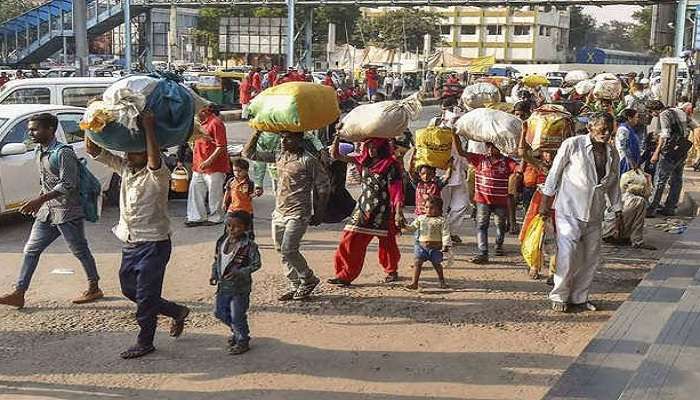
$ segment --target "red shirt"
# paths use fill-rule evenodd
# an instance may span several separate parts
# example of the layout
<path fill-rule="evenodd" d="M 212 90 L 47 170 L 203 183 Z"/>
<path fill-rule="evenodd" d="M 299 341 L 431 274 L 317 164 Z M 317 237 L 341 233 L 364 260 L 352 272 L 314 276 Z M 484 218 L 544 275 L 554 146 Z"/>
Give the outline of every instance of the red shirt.
<path fill-rule="evenodd" d="M 239 87 L 239 99 L 241 104 L 246 104 L 250 103 L 252 95 L 252 88 L 250 80 L 248 76 L 243 78 L 243 79 Z"/>
<path fill-rule="evenodd" d="M 370 89 L 377 89 L 378 87 L 378 78 L 376 72 L 372 70 L 368 70 L 366 73 L 366 78 L 367 88 Z"/>
<path fill-rule="evenodd" d="M 276 83 L 278 74 L 276 69 L 274 69 L 269 72 L 268 73 L 267 78 L 268 86 L 271 87 L 275 85 Z"/>
<path fill-rule="evenodd" d="M 252 79 L 252 87 L 256 94 L 261 92 L 262 90 L 262 85 L 261 78 L 260 74 L 256 72 L 256 73 L 253 74 Z"/>
<path fill-rule="evenodd" d="M 227 143 L 226 129 L 222 121 L 217 117 L 213 115 L 200 123 L 209 136 L 196 139 L 194 144 L 192 168 L 194 172 L 209 174 L 220 172 L 227 173 L 230 171 L 230 166 L 228 156 L 226 149 Z M 208 159 L 218 147 L 223 147 L 224 151 L 208 168 L 204 169 L 200 168 L 201 163 Z"/>
<path fill-rule="evenodd" d="M 508 184 L 510 175 L 516 171 L 518 167 L 517 162 L 510 158 L 503 156 L 495 158 L 485 155 L 472 153 L 468 153 L 467 158 L 468 162 L 475 168 L 475 203 L 507 207 L 508 197 Z"/>
<path fill-rule="evenodd" d="M 426 214 L 428 210 L 425 207 L 427 200 L 432 197 L 441 197 L 441 191 L 446 182 L 437 177 L 431 181 L 425 182 L 420 180 L 416 183 L 415 198 L 415 215 L 419 215 Z"/>
<path fill-rule="evenodd" d="M 333 88 L 335 89 L 335 85 L 331 76 L 326 76 L 323 81 L 322 84 Z"/>

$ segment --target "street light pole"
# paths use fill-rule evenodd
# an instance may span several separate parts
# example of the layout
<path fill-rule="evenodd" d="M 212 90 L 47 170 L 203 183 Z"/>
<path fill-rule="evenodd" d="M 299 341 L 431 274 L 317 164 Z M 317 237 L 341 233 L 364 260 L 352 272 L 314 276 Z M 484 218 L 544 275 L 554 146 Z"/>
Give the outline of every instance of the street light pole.
<path fill-rule="evenodd" d="M 124 47 L 125 59 L 125 70 L 126 74 L 131 73 L 131 52 L 132 48 L 131 33 L 131 23 L 130 4 L 130 0 L 123 0 L 123 7 L 125 30 L 125 43 Z"/>
<path fill-rule="evenodd" d="M 80 77 L 87 75 L 89 65 L 88 54 L 87 23 L 87 6 L 85 1 L 73 1 L 72 4 L 73 10 L 73 14 L 72 18 L 76 57 L 75 62 Z"/>
<path fill-rule="evenodd" d="M 677 4 L 676 15 L 675 31 L 674 46 L 674 53 L 675 57 L 681 57 L 682 55 L 685 35 L 685 23 L 688 0 L 679 0 Z"/>

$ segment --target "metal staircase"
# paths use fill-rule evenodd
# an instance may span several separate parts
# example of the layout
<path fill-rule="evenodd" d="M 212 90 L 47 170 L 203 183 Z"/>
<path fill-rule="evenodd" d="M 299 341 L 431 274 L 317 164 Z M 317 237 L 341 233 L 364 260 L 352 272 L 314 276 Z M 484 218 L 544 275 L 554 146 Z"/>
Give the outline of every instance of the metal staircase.
<path fill-rule="evenodd" d="M 0 65 L 16 66 L 41 62 L 64 47 L 64 38 L 69 38 L 73 36 L 72 25 L 72 8 L 73 0 L 51 0 L 19 16 L 0 23 Z M 99 35 L 115 28 L 123 22 L 123 12 L 121 0 L 74 0 L 87 2 L 87 24 L 88 34 L 92 36 Z"/>

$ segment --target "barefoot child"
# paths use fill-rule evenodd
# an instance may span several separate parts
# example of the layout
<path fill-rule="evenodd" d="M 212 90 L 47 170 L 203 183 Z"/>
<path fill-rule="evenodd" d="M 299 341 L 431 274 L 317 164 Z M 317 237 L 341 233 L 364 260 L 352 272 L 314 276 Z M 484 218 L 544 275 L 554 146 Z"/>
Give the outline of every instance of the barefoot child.
<path fill-rule="evenodd" d="M 255 189 L 252 181 L 249 176 L 249 164 L 247 160 L 239 158 L 233 161 L 233 177 L 229 179 L 226 185 L 226 191 L 224 197 L 224 209 L 228 214 L 238 211 L 244 212 L 249 214 L 252 222 L 254 217 L 252 200 L 254 196 Z M 254 223 L 250 223 L 250 239 L 255 240 L 254 229 Z"/>
<path fill-rule="evenodd" d="M 416 232 L 417 240 L 415 246 L 415 260 L 413 282 L 406 287 L 413 290 L 417 289 L 423 263 L 429 260 L 435 269 L 440 283 L 440 288 L 447 288 L 444 278 L 442 264 L 444 253 L 449 251 L 451 244 L 450 231 L 445 219 L 442 214 L 443 206 L 443 202 L 441 198 L 437 197 L 430 197 L 425 203 L 426 213 L 417 217 L 410 225 L 405 228 L 407 231 Z"/>
<path fill-rule="evenodd" d="M 252 222 L 252 218 L 248 213 L 241 211 L 235 211 L 227 215 L 226 222 L 226 232 L 217 242 L 210 281 L 210 285 L 217 285 L 215 312 L 216 317 L 230 327 L 233 336 L 228 340 L 230 354 L 236 355 L 249 351 L 249 329 L 247 318 L 252 282 L 251 274 L 261 267 L 261 260 L 257 244 L 249 236 Z"/>

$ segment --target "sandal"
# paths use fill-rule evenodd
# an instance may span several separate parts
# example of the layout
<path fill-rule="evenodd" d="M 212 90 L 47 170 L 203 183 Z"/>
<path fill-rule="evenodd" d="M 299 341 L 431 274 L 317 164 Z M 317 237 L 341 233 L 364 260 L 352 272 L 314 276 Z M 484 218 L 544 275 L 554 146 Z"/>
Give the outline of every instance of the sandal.
<path fill-rule="evenodd" d="M 351 283 L 342 279 L 338 278 L 332 278 L 327 280 L 327 283 L 334 285 L 346 287 L 351 285 Z"/>
<path fill-rule="evenodd" d="M 582 309 L 585 310 L 593 312 L 598 310 L 598 308 L 593 304 L 589 302 L 584 302 L 586 303 L 574 304 L 574 306 Z"/>
<path fill-rule="evenodd" d="M 564 313 L 568 311 L 568 307 L 567 303 L 555 301 L 551 301 L 551 309 L 555 311 Z"/>
<path fill-rule="evenodd" d="M 471 259 L 471 262 L 475 264 L 487 264 L 489 260 L 487 255 L 477 255 Z"/>
<path fill-rule="evenodd" d="M 138 358 L 146 355 L 156 350 L 153 345 L 147 346 L 138 345 L 138 344 L 133 346 L 126 350 L 120 353 L 120 357 L 123 359 L 129 359 Z"/>
<path fill-rule="evenodd" d="M 391 273 L 385 276 L 384 281 L 384 283 L 390 283 L 398 281 L 399 279 L 398 273 L 394 272 L 395 273 Z"/>
<path fill-rule="evenodd" d="M 178 317 L 172 319 L 170 327 L 170 331 L 169 333 L 171 337 L 177 338 L 183 333 L 184 329 L 185 321 L 189 314 L 191 310 L 187 307 L 183 306 L 183 309 Z"/>
<path fill-rule="evenodd" d="M 539 280 L 541 277 L 538 270 L 532 269 L 529 270 L 529 275 L 530 279 L 535 280 Z"/>

